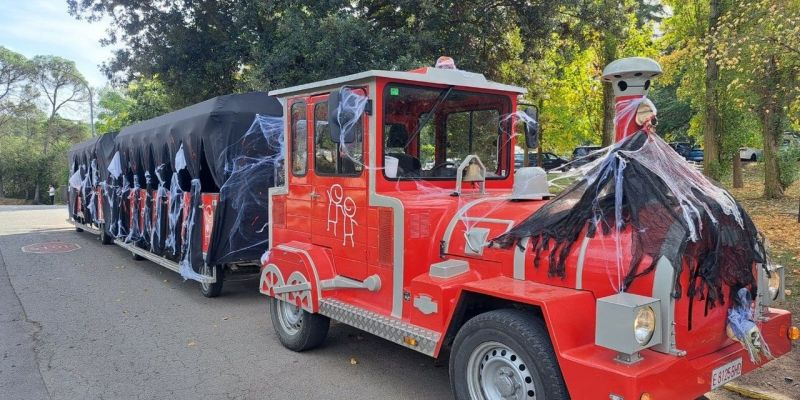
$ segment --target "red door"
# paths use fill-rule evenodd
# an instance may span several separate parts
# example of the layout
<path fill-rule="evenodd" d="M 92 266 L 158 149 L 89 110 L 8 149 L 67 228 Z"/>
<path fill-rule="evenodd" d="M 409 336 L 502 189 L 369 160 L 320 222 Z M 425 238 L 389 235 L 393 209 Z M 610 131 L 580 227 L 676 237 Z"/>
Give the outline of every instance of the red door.
<path fill-rule="evenodd" d="M 333 256 L 337 274 L 358 280 L 366 279 L 368 273 L 367 262 L 367 210 L 368 206 L 367 171 L 363 163 L 367 126 L 363 115 L 356 125 L 356 140 L 350 144 L 338 143 L 331 138 L 328 123 L 328 111 L 327 95 L 312 97 L 309 102 L 309 127 L 312 132 L 313 142 L 310 147 L 311 169 L 308 175 L 311 180 L 312 190 L 309 196 L 311 200 L 311 237 L 314 244 L 329 248 Z"/>

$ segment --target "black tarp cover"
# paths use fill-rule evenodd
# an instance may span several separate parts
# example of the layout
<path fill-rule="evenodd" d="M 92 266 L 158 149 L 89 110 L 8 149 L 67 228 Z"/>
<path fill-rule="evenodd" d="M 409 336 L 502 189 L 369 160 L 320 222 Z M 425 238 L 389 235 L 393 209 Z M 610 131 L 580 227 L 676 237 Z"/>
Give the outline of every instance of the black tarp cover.
<path fill-rule="evenodd" d="M 281 118 L 282 106 L 275 98 L 259 92 L 217 97 L 177 111 L 124 128 L 115 139 L 122 167 L 122 177 L 116 201 L 127 200 L 128 188 L 144 188 L 172 193 L 172 198 L 180 198 L 179 193 L 196 190 L 193 182 L 200 182 L 200 191 L 215 193 L 225 184 L 228 177 L 227 167 L 236 156 L 231 150 L 241 151 L 247 134 L 257 114 Z M 253 245 L 265 241 L 266 232 L 247 237 L 246 241 L 237 240 L 234 247 L 228 240 L 243 219 L 267 220 L 267 207 L 244 207 L 237 203 L 240 199 L 261 196 L 266 205 L 266 189 L 249 184 L 227 189 L 228 196 L 222 196 L 217 206 L 207 262 L 211 265 L 241 261 L 257 260 L 266 248 Z M 166 251 L 163 234 L 157 241 L 151 232 L 163 232 L 163 226 L 125 227 L 127 240 L 157 252 Z M 201 245 L 192 239 L 191 254 L 180 255 L 180 250 L 173 247 L 171 256 L 190 261 L 193 270 L 198 271 L 197 262 Z M 176 156 L 182 147 L 187 168 L 178 172 L 178 187 L 171 186 L 173 171 L 177 171 Z M 190 213 L 189 224 L 194 232 L 187 232 L 187 237 L 198 238 L 202 213 Z M 265 147 L 260 149 L 257 156 L 269 158 L 281 152 L 281 148 Z M 139 210 L 126 210 L 126 204 L 121 203 L 119 221 L 121 226 L 125 226 L 129 213 Z M 179 225 L 165 235 L 180 239 Z M 200 206 L 200 196 L 192 196 L 192 211 Z M 247 213 L 258 213 L 264 215 L 242 215 L 242 209 Z M 153 204 L 153 199 L 147 198 L 148 207 Z M 157 224 L 165 224 L 165 219 L 159 218 Z M 178 242 L 174 247 L 187 246 Z M 272 179 L 263 183 L 271 186 Z M 263 171 L 271 176 L 274 171 Z M 172 220 L 177 218 L 172 210 Z M 106 158 L 105 165 L 111 162 Z"/>
<path fill-rule="evenodd" d="M 68 151 L 69 169 L 69 179 L 77 172 L 79 172 L 81 183 L 80 189 L 68 185 L 68 200 L 70 217 L 75 218 L 78 212 L 83 212 L 84 218 L 85 219 L 79 222 L 88 223 L 92 222 L 92 215 L 91 210 L 88 210 L 89 203 L 88 194 L 90 189 L 94 183 L 91 179 L 93 172 L 93 163 L 96 159 L 95 152 L 95 146 L 99 139 L 98 137 L 94 137 L 72 146 Z M 78 194 L 83 198 L 81 210 L 76 210 L 76 205 Z M 86 179 L 89 175 L 89 180 Z"/>

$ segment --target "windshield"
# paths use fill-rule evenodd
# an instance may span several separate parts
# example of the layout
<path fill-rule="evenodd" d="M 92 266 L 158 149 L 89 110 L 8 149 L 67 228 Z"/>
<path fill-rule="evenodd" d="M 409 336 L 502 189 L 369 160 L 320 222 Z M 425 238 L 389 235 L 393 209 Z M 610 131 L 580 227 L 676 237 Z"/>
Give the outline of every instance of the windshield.
<path fill-rule="evenodd" d="M 430 179 L 455 177 L 457 167 L 466 156 L 473 154 L 478 156 L 486 168 L 488 178 L 501 178 L 508 175 L 509 134 L 503 116 L 510 114 L 510 102 L 507 96 L 463 91 L 450 88 L 436 88 L 398 84 L 388 84 L 384 91 L 383 142 L 384 156 L 397 159 L 397 168 L 394 178 L 421 178 Z"/>

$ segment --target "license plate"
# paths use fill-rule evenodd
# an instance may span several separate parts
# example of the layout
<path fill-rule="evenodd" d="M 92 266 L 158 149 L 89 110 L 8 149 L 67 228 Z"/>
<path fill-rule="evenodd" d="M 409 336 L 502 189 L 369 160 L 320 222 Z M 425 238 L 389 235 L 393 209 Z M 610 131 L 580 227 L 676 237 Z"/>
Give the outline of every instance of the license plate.
<path fill-rule="evenodd" d="M 711 378 L 711 390 L 715 389 L 740 376 L 742 372 L 742 357 L 725 364 L 713 370 Z"/>

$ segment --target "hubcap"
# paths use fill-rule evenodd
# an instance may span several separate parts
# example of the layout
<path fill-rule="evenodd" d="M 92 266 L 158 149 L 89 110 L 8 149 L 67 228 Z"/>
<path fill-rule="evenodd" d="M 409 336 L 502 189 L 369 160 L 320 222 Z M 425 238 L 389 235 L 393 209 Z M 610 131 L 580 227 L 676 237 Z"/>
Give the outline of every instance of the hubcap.
<path fill-rule="evenodd" d="M 536 393 L 534 383 L 530 371 L 519 356 L 507 346 L 497 342 L 485 342 L 475 348 L 468 361 L 467 368 L 467 383 L 471 399 L 488 400 L 536 400 Z"/>
<path fill-rule="evenodd" d="M 302 322 L 302 309 L 298 306 L 283 301 L 279 301 L 278 310 L 278 318 L 283 330 L 290 335 L 293 335 L 299 332 Z"/>

